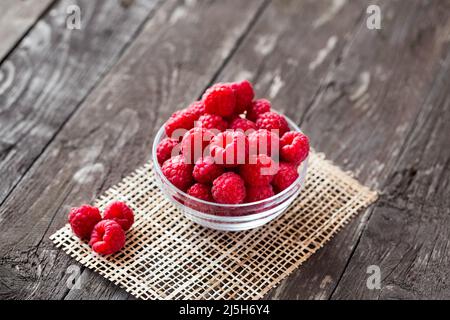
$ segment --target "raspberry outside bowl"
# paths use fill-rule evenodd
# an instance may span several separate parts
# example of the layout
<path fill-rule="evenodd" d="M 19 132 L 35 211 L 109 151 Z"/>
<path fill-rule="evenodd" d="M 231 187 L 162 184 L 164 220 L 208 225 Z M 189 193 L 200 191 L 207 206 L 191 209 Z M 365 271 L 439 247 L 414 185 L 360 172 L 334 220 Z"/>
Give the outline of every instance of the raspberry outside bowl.
<path fill-rule="evenodd" d="M 307 170 L 309 156 L 298 168 L 299 176 L 296 181 L 283 191 L 269 198 L 257 202 L 240 204 L 220 204 L 201 200 L 191 196 L 177 188 L 164 176 L 159 165 L 156 154 L 156 149 L 158 145 L 166 136 L 163 125 L 159 130 L 154 140 L 152 151 L 152 157 L 155 177 L 158 185 L 169 201 L 184 213 L 186 217 L 199 224 L 205 227 L 223 231 L 241 231 L 256 228 L 266 224 L 280 215 L 284 212 L 300 193 L 305 181 Z M 288 123 L 291 130 L 301 132 L 301 131 L 293 121 L 286 117 Z"/>

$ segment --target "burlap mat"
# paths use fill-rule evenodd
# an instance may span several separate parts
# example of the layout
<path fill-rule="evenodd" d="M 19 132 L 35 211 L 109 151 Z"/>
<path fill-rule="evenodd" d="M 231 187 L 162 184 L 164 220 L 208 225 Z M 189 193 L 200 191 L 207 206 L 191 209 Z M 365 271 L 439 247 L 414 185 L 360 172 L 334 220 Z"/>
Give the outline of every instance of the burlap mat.
<path fill-rule="evenodd" d="M 192 222 L 167 201 L 159 190 L 154 180 L 151 164 L 145 165 L 106 192 L 95 204 L 102 208 L 112 200 L 124 200 L 135 210 L 136 220 L 132 229 L 128 232 L 126 247 L 115 256 L 103 257 L 93 254 L 89 246 L 74 236 L 68 224 L 50 237 L 56 245 L 85 266 L 97 272 L 138 298 L 147 299 L 259 299 L 305 261 L 331 238 L 361 209 L 366 207 L 377 199 L 377 193 L 361 185 L 348 174 L 324 159 L 322 155 L 312 153 L 305 187 L 288 211 L 267 225 L 254 230 L 233 233 L 210 230 Z"/>

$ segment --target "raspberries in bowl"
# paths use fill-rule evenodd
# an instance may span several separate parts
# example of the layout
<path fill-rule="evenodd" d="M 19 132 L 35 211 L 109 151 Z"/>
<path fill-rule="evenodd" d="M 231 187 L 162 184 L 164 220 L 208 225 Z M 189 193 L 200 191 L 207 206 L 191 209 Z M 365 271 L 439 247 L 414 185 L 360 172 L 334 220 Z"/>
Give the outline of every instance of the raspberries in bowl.
<path fill-rule="evenodd" d="M 256 98 L 250 81 L 232 83 L 218 83 L 207 89 L 200 100 L 193 103 L 186 108 L 175 112 L 159 130 L 153 144 L 153 163 L 157 182 L 165 195 L 174 204 L 189 218 L 206 227 L 227 231 L 237 231 L 251 229 L 265 224 L 284 212 L 300 192 L 305 180 L 310 147 L 308 137 L 289 119 L 272 108 L 270 101 Z"/>

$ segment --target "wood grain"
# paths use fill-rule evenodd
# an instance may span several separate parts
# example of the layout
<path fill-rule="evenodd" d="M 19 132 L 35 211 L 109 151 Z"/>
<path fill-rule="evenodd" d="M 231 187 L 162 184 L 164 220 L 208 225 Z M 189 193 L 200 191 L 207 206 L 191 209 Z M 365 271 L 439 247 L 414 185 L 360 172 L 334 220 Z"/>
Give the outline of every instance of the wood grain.
<path fill-rule="evenodd" d="M 65 23 L 66 9 L 73 1 L 61 1 L 45 15 L 23 40 L 16 49 L 0 67 L 0 172 L 2 176 L 0 183 L 0 205 L 16 185 L 88 94 L 118 58 L 134 36 L 140 25 L 146 20 L 156 1 L 152 0 L 141 0 L 128 7 L 123 7 L 118 2 L 99 1 L 78 1 L 82 15 L 82 30 L 68 30 Z"/>
<path fill-rule="evenodd" d="M 304 128 L 322 135 L 319 148 L 334 156 L 335 160 L 344 167 L 353 171 L 361 181 L 378 189 L 383 193 L 389 192 L 386 188 L 386 183 L 398 162 L 402 161 L 400 155 L 406 141 L 415 127 L 417 118 L 423 113 L 424 99 L 433 88 L 436 77 L 442 72 L 442 55 L 448 50 L 449 18 L 449 2 L 427 1 L 409 2 L 408 8 L 401 2 L 394 6 L 392 2 L 380 2 L 382 10 L 385 14 L 383 30 L 380 34 L 373 34 L 364 28 L 367 34 L 363 34 L 356 38 L 347 58 L 342 59 L 336 74 L 342 79 L 336 83 L 330 96 L 325 95 L 321 103 L 328 107 L 316 109 L 315 117 L 312 110 L 307 114 Z M 317 264 L 312 264 L 306 278 L 312 277 L 315 269 L 325 270 L 319 286 L 326 288 L 314 297 L 330 297 L 335 287 L 335 281 L 330 283 L 329 270 L 334 270 L 337 261 L 352 246 L 350 257 L 354 256 L 354 251 L 367 222 L 371 217 L 372 211 L 370 210 L 357 219 L 324 250 L 323 255 L 317 256 Z M 360 87 L 367 69 L 370 75 L 370 84 L 366 94 L 353 101 L 352 96 L 356 89 Z M 352 292 L 357 289 L 367 290 L 365 281 L 353 283 L 347 288 Z M 339 96 L 344 93 L 343 99 L 336 103 L 333 97 Z M 437 295 L 430 294 L 428 298 L 437 298 Z M 327 119 L 324 123 L 317 119 Z M 336 279 L 339 283 L 341 275 Z M 351 68 L 358 65 L 358 69 Z"/>
<path fill-rule="evenodd" d="M 269 6 L 220 76 L 219 80 L 239 78 L 244 75 L 255 82 L 258 94 L 270 98 L 276 108 L 281 110 L 297 121 L 310 137 L 314 148 L 325 153 L 340 166 L 353 171 L 358 179 L 369 186 L 383 190 L 383 185 L 390 175 L 399 158 L 399 152 L 423 107 L 423 97 L 427 95 L 436 76 L 441 70 L 440 56 L 448 44 L 446 36 L 448 3 L 419 1 L 411 2 L 406 10 L 403 2 L 377 1 L 385 14 L 382 31 L 373 31 L 366 28 L 365 11 L 368 1 L 349 1 L 342 6 L 339 12 L 318 28 L 313 28 L 323 17 L 329 3 L 320 1 L 315 3 L 282 1 Z M 355 221 L 268 296 L 277 299 L 326 299 L 330 297 L 347 265 L 364 227 L 372 211 L 368 210 Z M 284 21 L 272 25 L 270 21 Z"/>
<path fill-rule="evenodd" d="M 57 251 L 53 259 L 44 251 L 52 248 L 47 236 L 66 223 L 68 207 L 92 201 L 97 195 L 129 173 L 138 165 L 149 159 L 153 135 L 170 113 L 194 100 L 200 95 L 212 77 L 221 67 L 265 3 L 261 1 L 235 1 L 202 2 L 181 4 L 175 1 L 166 1 L 136 39 L 126 54 L 83 104 L 26 174 L 2 206 L 0 215 L 4 222 L 0 227 L 1 235 L 8 240 L 0 244 L 1 256 L 5 257 L 1 272 L 7 275 L 9 289 L 4 291 L 3 296 L 14 297 L 61 299 L 68 294 L 66 269 L 73 261 Z M 71 294 L 93 299 L 114 296 L 93 283 L 103 283 L 101 276 L 95 275 L 87 280 L 90 285 L 82 290 L 72 290 Z M 38 279 L 27 277 L 21 282 L 16 281 L 21 275 L 16 267 L 31 275 L 35 274 L 35 267 L 30 260 L 41 266 Z M 223 14 L 232 9 L 232 14 Z M 95 292 L 86 292 L 91 287 Z"/>
<path fill-rule="evenodd" d="M 7 0 L 2 0 L 0 3 L 0 59 L 1 62 L 7 55 L 9 53 L 41 16 L 51 5 L 55 0 L 37 0 L 29 1 Z"/>
<path fill-rule="evenodd" d="M 67 30 L 65 24 L 66 7 L 73 1 L 61 1 L 44 16 L 36 25 L 1 66 L 0 97 L 0 203 L 4 202 L 7 197 L 28 171 L 92 89 L 116 61 L 154 8 L 156 1 L 136 1 L 126 7 L 115 1 L 104 1 L 96 2 L 84 0 L 77 2 L 82 12 L 82 30 Z M 3 233 L 4 245 L 1 258 L 0 296 L 7 298 L 25 297 L 33 292 L 41 275 L 42 261 L 57 263 L 60 256 L 52 247 L 41 248 L 29 246 L 9 246 Z M 14 225 L 20 216 L 19 212 L 13 211 L 9 217 L 3 205 L 0 210 L 0 219 L 4 228 L 11 226 L 11 231 L 21 233 Z M 40 231 L 47 230 L 45 224 L 40 225 L 36 220 L 30 219 L 22 222 L 25 227 L 21 236 L 26 236 L 28 228 L 38 227 Z M 29 192 L 21 193 L 18 201 L 22 203 Z M 45 189 L 45 184 L 41 184 L 36 191 Z M 39 244 L 41 240 L 38 232 L 37 239 Z"/>
<path fill-rule="evenodd" d="M 450 148 L 448 148 L 448 139 L 450 132 L 450 43 L 447 43 L 446 54 L 441 62 L 441 67 L 431 87 L 423 97 L 422 109 L 416 120 L 399 158 L 389 177 L 382 200 L 376 207 L 362 235 L 358 245 L 332 298 L 337 299 L 450 299 L 450 280 L 447 273 L 450 268 L 450 208 Z M 368 277 L 367 266 L 377 265 L 381 272 L 381 288 L 370 290 L 366 285 Z M 450 30 L 449 25 L 445 30 Z"/>
<path fill-rule="evenodd" d="M 57 49 L 66 56 L 65 45 L 45 44 L 42 55 L 34 59 L 36 67 L 28 75 L 22 55 L 38 56 L 39 39 L 44 37 L 38 23 L 27 37 L 35 36 L 26 50 L 16 49 L 10 57 L 19 72 L 0 99 L 0 193 L 6 200 L 0 208 L 0 232 L 5 240 L 0 243 L 0 298 L 133 299 L 127 293 L 91 271 L 81 269 L 81 290 L 66 285 L 70 275 L 65 270 L 74 262 L 48 242 L 48 236 L 64 224 L 69 206 L 88 202 L 147 160 L 155 132 L 172 112 L 198 97 L 209 82 L 248 79 L 254 82 L 258 96 L 271 99 L 275 108 L 296 120 L 310 137 L 314 148 L 355 174 L 360 181 L 382 192 L 382 199 L 374 208 L 367 210 L 267 296 L 272 299 L 450 298 L 447 272 L 449 265 L 449 184 L 450 157 L 448 147 L 449 127 L 450 1 L 409 1 L 368 0 L 342 1 L 235 1 L 227 2 L 165 2 L 142 31 L 129 50 L 103 81 L 98 81 L 108 68 L 93 66 L 94 57 L 83 59 L 84 47 L 74 50 L 78 64 L 69 67 L 49 53 Z M 383 11 L 382 30 L 366 29 L 366 7 L 377 3 Z M 382 290 L 369 290 L 366 285 L 368 265 L 380 265 L 382 274 Z M 97 46 L 92 34 L 81 32 L 76 39 L 96 53 Z M 83 97 L 97 85 L 86 101 L 78 96 L 79 84 L 86 84 Z M 79 67 L 80 62 L 94 73 L 85 78 Z M 123 46 L 133 39 L 129 32 L 121 36 Z M 95 34 L 96 41 L 103 41 L 108 32 Z M 62 29 L 58 37 L 74 42 Z M 66 79 L 73 73 L 78 83 Z M 1 67 L 8 74 L 5 62 Z"/>

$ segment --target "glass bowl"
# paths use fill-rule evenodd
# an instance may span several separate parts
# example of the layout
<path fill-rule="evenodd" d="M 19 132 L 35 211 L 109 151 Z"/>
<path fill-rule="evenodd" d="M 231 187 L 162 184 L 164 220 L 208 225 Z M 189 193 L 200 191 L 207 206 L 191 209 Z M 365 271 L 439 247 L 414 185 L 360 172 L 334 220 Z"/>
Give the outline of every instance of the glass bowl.
<path fill-rule="evenodd" d="M 175 187 L 163 174 L 156 156 L 156 149 L 161 140 L 167 137 L 163 125 L 159 130 L 154 140 L 152 151 L 152 156 L 155 176 L 158 185 L 169 201 L 181 210 L 187 218 L 205 227 L 223 231 L 239 231 L 252 229 L 266 224 L 280 215 L 284 212 L 300 193 L 305 181 L 307 170 L 309 156 L 298 168 L 299 176 L 295 182 L 286 189 L 270 198 L 255 202 L 235 205 L 214 203 L 201 200 L 191 196 Z M 302 132 L 293 121 L 286 117 L 291 130 Z"/>

